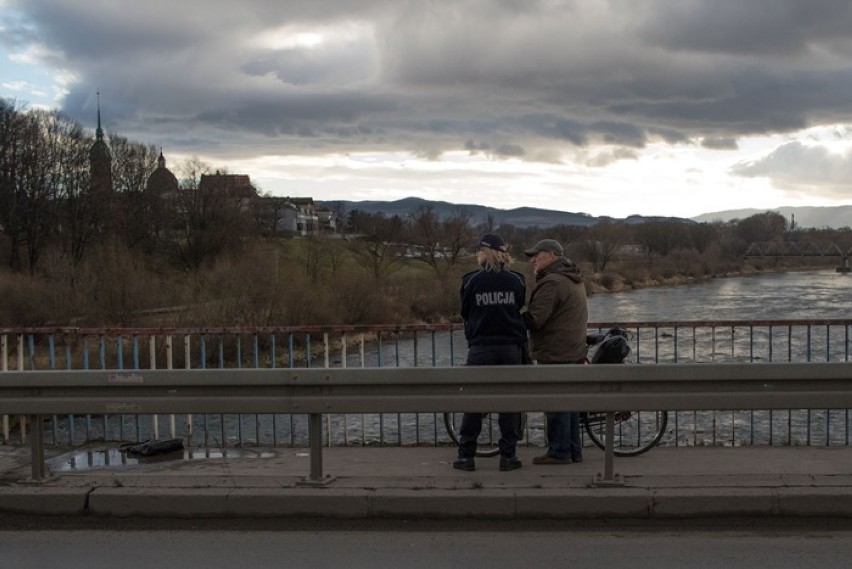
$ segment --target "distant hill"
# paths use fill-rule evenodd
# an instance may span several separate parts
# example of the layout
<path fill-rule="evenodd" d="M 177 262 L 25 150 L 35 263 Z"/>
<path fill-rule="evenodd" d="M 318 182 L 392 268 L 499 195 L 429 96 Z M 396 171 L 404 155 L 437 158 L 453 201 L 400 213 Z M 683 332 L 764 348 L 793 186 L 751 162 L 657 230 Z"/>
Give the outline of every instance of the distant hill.
<path fill-rule="evenodd" d="M 568 225 L 591 226 L 604 219 L 629 223 L 640 223 L 651 220 L 670 219 L 690 223 L 694 221 L 684 218 L 648 217 L 636 215 L 621 219 L 602 216 L 596 217 L 583 213 L 575 213 L 528 207 L 524 207 L 507 210 L 472 204 L 455 204 L 443 201 L 433 201 L 420 198 L 410 197 L 394 201 L 318 201 L 317 203 L 329 206 L 339 203 L 345 211 L 357 210 L 369 213 L 380 213 L 391 216 L 396 215 L 404 217 L 424 206 L 431 206 L 437 215 L 442 218 L 449 217 L 459 211 L 466 211 L 470 213 L 473 225 L 485 223 L 489 215 L 497 225 L 512 225 L 523 228 L 536 226 L 541 227 L 549 227 L 557 225 Z"/>
<path fill-rule="evenodd" d="M 728 210 L 704 214 L 693 218 L 696 222 L 729 221 L 736 219 L 744 219 L 753 215 L 770 211 L 779 213 L 789 220 L 794 216 L 796 226 L 802 228 L 839 228 L 852 226 L 852 206 L 837 206 L 825 207 L 803 206 L 801 207 L 782 207 L 762 210 L 754 209 Z"/>

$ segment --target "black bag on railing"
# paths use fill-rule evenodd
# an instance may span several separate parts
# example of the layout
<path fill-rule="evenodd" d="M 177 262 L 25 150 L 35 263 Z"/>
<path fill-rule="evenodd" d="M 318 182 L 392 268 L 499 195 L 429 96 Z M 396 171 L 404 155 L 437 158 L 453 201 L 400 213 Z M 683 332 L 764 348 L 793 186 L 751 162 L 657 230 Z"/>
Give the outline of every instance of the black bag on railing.
<path fill-rule="evenodd" d="M 626 358 L 630 353 L 631 349 L 628 343 L 627 339 L 623 333 L 610 331 L 598 345 L 596 350 L 591 360 L 593 364 L 600 363 L 623 363 Z"/>

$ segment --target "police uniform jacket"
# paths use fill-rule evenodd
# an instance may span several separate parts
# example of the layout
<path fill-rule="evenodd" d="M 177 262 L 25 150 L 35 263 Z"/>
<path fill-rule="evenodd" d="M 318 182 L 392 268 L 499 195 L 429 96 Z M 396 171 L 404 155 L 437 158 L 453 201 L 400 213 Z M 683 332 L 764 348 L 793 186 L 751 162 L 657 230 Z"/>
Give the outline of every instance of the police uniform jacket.
<path fill-rule="evenodd" d="M 465 335 L 469 346 L 482 345 L 523 345 L 527 340 L 526 329 L 520 310 L 524 305 L 526 294 L 525 278 L 522 274 L 508 270 L 491 271 L 483 268 L 466 274 L 462 279 L 460 295 L 461 299 L 461 312 L 465 325 Z"/>

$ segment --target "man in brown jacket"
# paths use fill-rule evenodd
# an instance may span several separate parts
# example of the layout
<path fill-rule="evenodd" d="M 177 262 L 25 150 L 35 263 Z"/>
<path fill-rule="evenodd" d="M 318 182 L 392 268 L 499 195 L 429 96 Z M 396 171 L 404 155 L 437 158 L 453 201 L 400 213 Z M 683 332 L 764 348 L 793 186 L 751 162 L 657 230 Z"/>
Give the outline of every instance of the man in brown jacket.
<path fill-rule="evenodd" d="M 524 252 L 533 264 L 536 280 L 527 307 L 521 311 L 530 333 L 532 357 L 539 364 L 569 364 L 585 362 L 588 312 L 583 277 L 576 265 L 564 256 L 564 249 L 558 241 L 551 239 L 543 239 Z M 546 416 L 549 445 L 546 453 L 533 459 L 533 464 L 569 464 L 582 461 L 582 451 L 579 429 L 579 412 L 547 412 Z"/>

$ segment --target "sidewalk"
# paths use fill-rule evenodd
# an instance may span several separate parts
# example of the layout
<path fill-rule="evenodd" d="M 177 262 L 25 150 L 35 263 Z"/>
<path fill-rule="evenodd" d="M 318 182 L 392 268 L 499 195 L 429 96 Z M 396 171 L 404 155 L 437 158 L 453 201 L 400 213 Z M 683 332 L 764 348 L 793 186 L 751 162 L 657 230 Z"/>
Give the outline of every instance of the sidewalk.
<path fill-rule="evenodd" d="M 72 469 L 55 459 L 49 465 L 50 476 L 41 482 L 30 481 L 29 448 L 0 447 L 0 512 L 131 517 L 223 517 L 450 518 L 464 517 L 501 518 L 655 518 L 741 516 L 789 516 L 852 517 L 852 447 L 741 447 L 657 448 L 639 457 L 615 459 L 615 472 L 623 477 L 623 486 L 593 486 L 594 476 L 604 470 L 604 453 L 593 448 L 586 449 L 584 463 L 561 466 L 537 466 L 530 463 L 543 449 L 519 448 L 524 468 L 509 472 L 498 472 L 498 458 L 478 458 L 476 472 L 457 472 L 450 467 L 456 451 L 451 447 L 324 448 L 322 468 L 328 479 L 322 484 L 304 484 L 311 468 L 307 449 L 271 448 L 233 449 L 234 457 L 169 459 L 136 464 L 120 464 Z M 76 450 L 77 464 L 86 464 L 85 451 Z"/>

